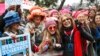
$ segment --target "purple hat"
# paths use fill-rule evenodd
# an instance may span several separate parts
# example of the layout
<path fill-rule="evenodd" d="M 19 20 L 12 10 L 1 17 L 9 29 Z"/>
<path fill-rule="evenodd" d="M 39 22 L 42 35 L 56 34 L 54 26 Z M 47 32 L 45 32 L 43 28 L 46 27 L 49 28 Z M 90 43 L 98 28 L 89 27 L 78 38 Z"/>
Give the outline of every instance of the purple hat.
<path fill-rule="evenodd" d="M 47 28 L 51 25 L 57 25 L 57 23 L 55 22 L 56 21 L 51 18 L 53 17 L 48 17 L 50 18 L 45 18 L 49 20 L 46 20 L 45 25 L 46 29 Z"/>

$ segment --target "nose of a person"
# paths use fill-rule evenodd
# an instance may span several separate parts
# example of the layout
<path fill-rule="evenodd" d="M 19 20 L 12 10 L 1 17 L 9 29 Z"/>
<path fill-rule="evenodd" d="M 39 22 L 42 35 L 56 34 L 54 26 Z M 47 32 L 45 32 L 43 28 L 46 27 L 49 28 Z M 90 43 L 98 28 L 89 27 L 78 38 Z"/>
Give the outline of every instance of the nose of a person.
<path fill-rule="evenodd" d="M 55 30 L 52 26 L 51 30 L 54 31 Z"/>

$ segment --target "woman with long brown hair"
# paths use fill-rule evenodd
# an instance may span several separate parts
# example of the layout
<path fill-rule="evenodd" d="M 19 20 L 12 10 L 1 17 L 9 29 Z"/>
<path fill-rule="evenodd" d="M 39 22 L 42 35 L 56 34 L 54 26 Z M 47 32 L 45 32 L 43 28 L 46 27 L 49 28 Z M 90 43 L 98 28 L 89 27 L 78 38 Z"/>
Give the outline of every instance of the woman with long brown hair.
<path fill-rule="evenodd" d="M 86 45 L 83 44 L 85 44 L 84 41 L 85 43 L 84 38 L 86 40 L 93 41 L 93 39 L 91 35 L 85 31 L 83 29 L 80 24 L 75 23 L 77 24 L 75 24 L 72 17 L 70 16 L 71 17 L 66 17 L 66 16 L 62 18 L 62 26 L 60 32 L 61 30 L 60 34 L 61 33 L 62 44 L 63 50 L 63 56 L 83 56 L 87 53 L 85 52 L 86 48 L 85 49 Z M 86 36 L 88 37 L 85 37 Z"/>
<path fill-rule="evenodd" d="M 94 18 L 92 23 L 94 24 L 94 27 L 91 27 L 91 31 L 94 38 L 96 42 L 94 43 L 94 47 L 97 52 L 97 55 L 100 56 L 100 12 L 99 14 L 100 10 L 97 10 L 95 18 Z"/>

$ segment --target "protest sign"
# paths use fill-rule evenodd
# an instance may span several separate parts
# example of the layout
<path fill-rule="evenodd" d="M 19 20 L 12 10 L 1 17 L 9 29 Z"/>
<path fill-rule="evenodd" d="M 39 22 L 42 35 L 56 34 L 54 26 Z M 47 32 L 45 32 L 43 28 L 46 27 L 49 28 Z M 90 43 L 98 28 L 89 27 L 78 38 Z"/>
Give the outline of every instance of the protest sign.
<path fill-rule="evenodd" d="M 23 1 L 24 0 L 5 0 L 5 4 L 6 10 L 9 6 L 14 5 L 21 5 Z"/>
<path fill-rule="evenodd" d="M 31 56 L 31 50 L 30 39 L 30 35 L 28 34 L 24 34 L 16 36 L 16 39 L 13 39 L 13 38 L 9 36 L 10 37 L 4 37 L 0 38 L 0 56 Z"/>

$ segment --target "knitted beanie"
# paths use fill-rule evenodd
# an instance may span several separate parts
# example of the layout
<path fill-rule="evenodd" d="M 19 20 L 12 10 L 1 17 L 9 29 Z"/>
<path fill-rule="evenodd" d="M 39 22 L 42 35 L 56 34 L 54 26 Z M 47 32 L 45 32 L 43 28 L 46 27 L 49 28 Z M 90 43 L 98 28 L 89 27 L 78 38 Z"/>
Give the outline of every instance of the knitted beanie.
<path fill-rule="evenodd" d="M 61 12 L 59 13 L 64 14 L 71 14 L 71 11 L 68 9 L 63 9 L 59 11 Z"/>
<path fill-rule="evenodd" d="M 82 10 L 78 11 L 74 11 L 72 14 L 73 17 L 76 18 L 81 15 L 85 15 L 88 16 L 89 11 L 87 10 Z"/>
<path fill-rule="evenodd" d="M 49 13 L 50 15 L 51 17 L 54 13 L 58 13 L 58 11 L 56 9 L 52 9 L 52 11 L 51 9 Z"/>
<path fill-rule="evenodd" d="M 52 17 L 46 18 L 49 20 L 46 20 L 45 25 L 46 29 L 47 28 L 51 25 L 57 25 L 57 22 L 56 24 L 55 20 L 52 19 Z"/>
<path fill-rule="evenodd" d="M 5 16 L 4 15 L 5 27 L 7 27 L 15 23 L 21 22 L 19 21 L 21 20 L 18 13 L 14 11 L 11 10 L 10 12 L 9 10 Z"/>

